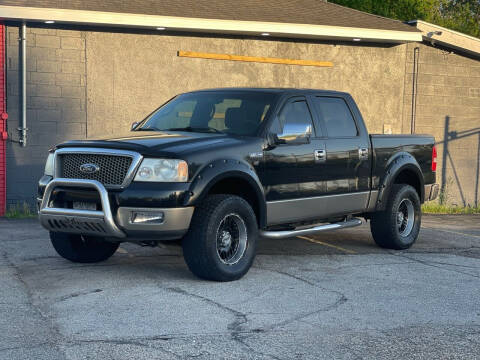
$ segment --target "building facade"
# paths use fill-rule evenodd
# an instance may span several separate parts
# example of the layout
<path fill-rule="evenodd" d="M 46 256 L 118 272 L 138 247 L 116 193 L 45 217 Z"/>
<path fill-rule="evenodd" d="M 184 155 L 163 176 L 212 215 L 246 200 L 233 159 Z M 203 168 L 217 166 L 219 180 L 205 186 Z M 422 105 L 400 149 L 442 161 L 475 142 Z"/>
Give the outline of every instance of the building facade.
<path fill-rule="evenodd" d="M 264 15 L 233 14 L 220 6 L 214 22 L 204 23 L 201 11 L 183 14 L 182 9 L 138 7 L 133 9 L 99 8 L 90 1 L 82 2 L 84 8 L 75 8 L 67 1 L 59 12 L 57 1 L 0 1 L 5 26 L 7 122 L 6 159 L 7 207 L 24 202 L 34 205 L 36 196 L 36 183 L 42 172 L 48 149 L 63 140 L 120 136 L 128 133 L 132 122 L 140 120 L 158 106 L 178 93 L 203 88 L 240 86 L 263 87 L 297 87 L 327 89 L 350 92 L 357 102 L 371 133 L 428 133 L 436 136 L 439 157 L 438 180 L 442 182 L 443 198 L 457 205 L 477 205 L 479 201 L 480 123 L 480 57 L 479 40 L 443 29 L 424 29 L 431 25 L 418 22 L 409 25 L 322 2 L 303 0 L 310 12 L 284 15 L 292 10 L 287 7 L 277 9 L 278 16 L 264 8 Z M 260 62 L 264 58 L 309 60 L 329 63 L 333 66 L 309 66 Z M 252 62 L 211 59 L 212 55 L 251 56 Z M 185 51 L 197 53 L 194 57 L 179 56 Z M 322 11 L 311 19 L 306 15 L 318 9 Z M 21 130 L 26 121 L 26 142 Z M 184 22 L 185 16 L 191 16 L 191 22 Z"/>

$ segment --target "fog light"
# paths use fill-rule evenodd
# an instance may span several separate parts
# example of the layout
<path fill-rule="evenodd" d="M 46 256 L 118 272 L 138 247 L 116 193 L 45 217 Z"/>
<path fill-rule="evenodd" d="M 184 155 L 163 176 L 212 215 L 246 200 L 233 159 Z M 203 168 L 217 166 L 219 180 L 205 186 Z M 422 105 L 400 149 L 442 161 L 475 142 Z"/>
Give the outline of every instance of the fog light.
<path fill-rule="evenodd" d="M 131 223 L 137 224 L 137 223 L 141 224 L 142 223 L 150 223 L 159 224 L 163 223 L 164 219 L 164 213 L 162 212 L 132 212 L 131 215 Z"/>

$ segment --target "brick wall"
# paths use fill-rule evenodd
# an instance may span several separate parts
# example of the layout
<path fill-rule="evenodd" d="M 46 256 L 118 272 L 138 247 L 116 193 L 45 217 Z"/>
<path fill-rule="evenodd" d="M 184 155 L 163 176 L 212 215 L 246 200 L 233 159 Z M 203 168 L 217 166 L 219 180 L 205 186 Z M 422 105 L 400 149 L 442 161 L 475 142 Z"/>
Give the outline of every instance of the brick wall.
<path fill-rule="evenodd" d="M 479 187 L 480 141 L 480 61 L 424 44 L 409 44 L 406 66 L 405 107 L 404 131 L 410 131 L 410 126 L 413 62 L 413 50 L 416 46 L 420 47 L 416 121 L 416 133 L 426 133 L 434 135 L 438 144 L 438 162 L 437 179 L 442 185 L 448 203 L 464 206 L 469 205 L 479 205 L 480 201 Z"/>
<path fill-rule="evenodd" d="M 14 141 L 19 141 L 20 104 L 19 59 L 19 27 L 7 27 L 7 71 L 8 85 L 7 90 L 9 119 L 7 124 L 9 136 L 7 152 L 7 200 L 10 205 L 26 201 L 33 205 L 36 194 L 36 183 L 43 173 L 43 167 L 49 148 L 62 141 L 75 138 L 86 138 L 86 106 L 85 102 L 86 86 L 85 37 L 82 32 L 77 31 L 35 28 L 27 28 L 27 124 L 28 130 L 27 147 L 22 147 Z"/>

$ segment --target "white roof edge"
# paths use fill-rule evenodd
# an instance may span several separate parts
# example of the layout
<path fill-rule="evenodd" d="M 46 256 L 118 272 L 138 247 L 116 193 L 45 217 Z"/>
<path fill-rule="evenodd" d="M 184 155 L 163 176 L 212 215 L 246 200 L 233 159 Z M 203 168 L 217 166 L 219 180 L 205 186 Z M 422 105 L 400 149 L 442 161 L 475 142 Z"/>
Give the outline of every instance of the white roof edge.
<path fill-rule="evenodd" d="M 480 56 L 480 39 L 463 33 L 421 20 L 413 20 L 408 22 L 410 24 L 415 24 L 417 29 L 422 31 L 423 40 L 435 43 L 441 44 L 446 47 L 458 49 L 477 56 Z M 435 34 L 436 30 L 442 33 L 440 34 Z"/>
<path fill-rule="evenodd" d="M 434 24 L 421 20 L 411 20 L 413 21 L 408 21 L 409 24 L 413 23 L 416 24 L 418 23 L 427 25 L 438 28 L 438 29 L 450 32 L 451 33 L 467 38 L 475 41 L 480 42 L 480 39 L 470 35 L 466 34 L 453 30 Z"/>
<path fill-rule="evenodd" d="M 10 6 L 0 5 L 0 17 L 5 20 L 15 20 L 41 22 L 52 20 L 58 23 L 71 24 L 129 27 L 153 29 L 157 27 L 165 27 L 171 30 L 254 35 L 259 35 L 264 32 L 268 32 L 273 37 L 315 38 L 337 40 L 351 40 L 357 38 L 369 42 L 386 42 L 397 43 L 422 41 L 422 34 L 415 32 L 375 29 L 320 25 L 268 22 L 227 20 L 150 15 L 63 9 Z"/>

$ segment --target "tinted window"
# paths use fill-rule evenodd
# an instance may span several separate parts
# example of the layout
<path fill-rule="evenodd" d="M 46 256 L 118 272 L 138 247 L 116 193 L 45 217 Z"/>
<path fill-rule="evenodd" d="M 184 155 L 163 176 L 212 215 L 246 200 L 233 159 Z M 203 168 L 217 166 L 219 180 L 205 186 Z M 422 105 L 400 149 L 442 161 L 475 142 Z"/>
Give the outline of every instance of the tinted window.
<path fill-rule="evenodd" d="M 358 132 L 352 115 L 345 101 L 341 98 L 327 97 L 316 97 L 314 101 L 320 117 L 323 121 L 326 127 L 327 131 L 329 137 L 350 137 L 357 136 Z"/>
<path fill-rule="evenodd" d="M 266 93 L 240 92 L 219 91 L 217 92 L 204 92 L 184 94 L 178 96 L 162 106 L 150 115 L 137 130 L 146 130 L 167 131 L 171 129 L 179 130 L 189 127 L 188 131 L 200 131 L 208 129 L 239 135 L 255 135 L 261 123 L 266 117 L 268 111 L 275 100 L 275 95 Z"/>
<path fill-rule="evenodd" d="M 300 101 L 295 101 L 287 103 L 282 110 L 279 116 L 280 121 L 284 128 L 286 124 L 294 124 L 312 126 L 312 120 L 310 112 L 306 103 L 306 101 L 302 100 L 298 100 Z"/>

